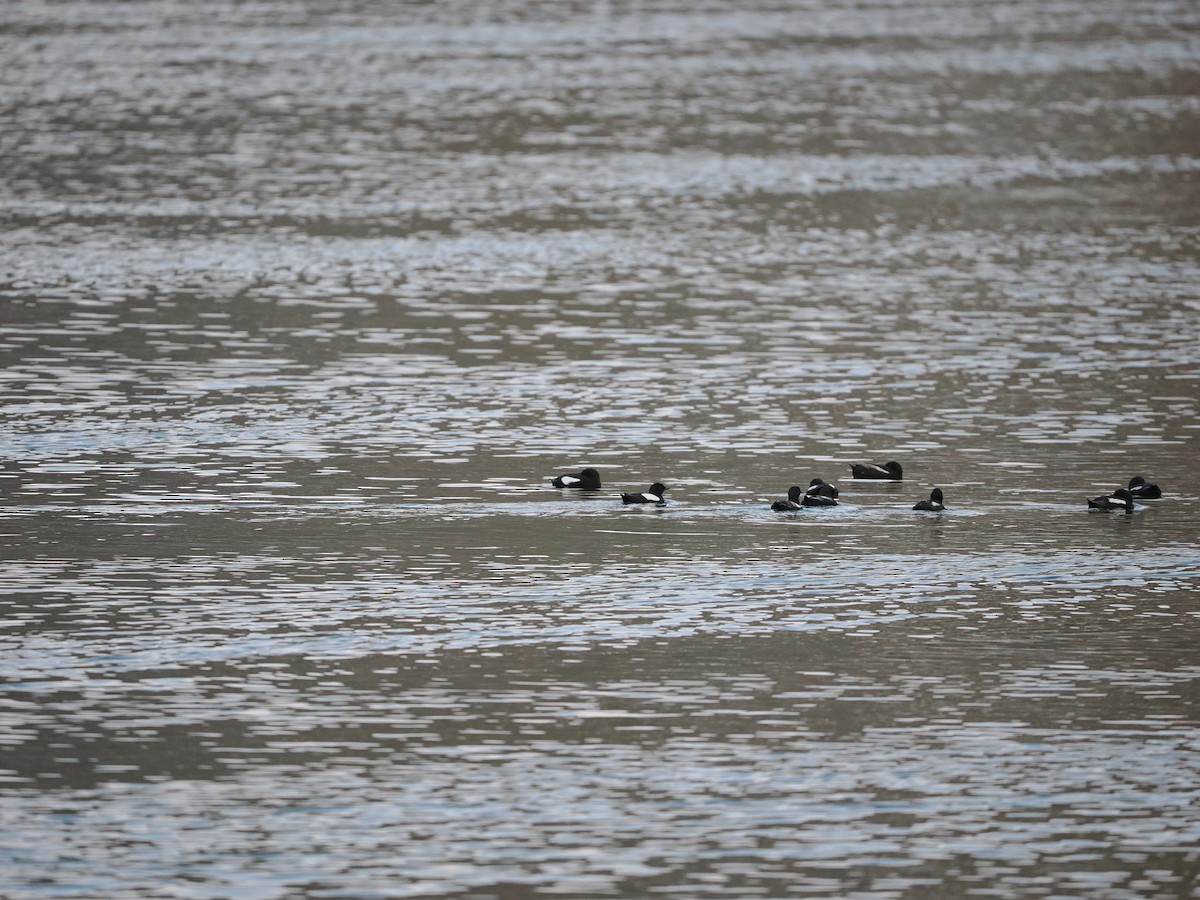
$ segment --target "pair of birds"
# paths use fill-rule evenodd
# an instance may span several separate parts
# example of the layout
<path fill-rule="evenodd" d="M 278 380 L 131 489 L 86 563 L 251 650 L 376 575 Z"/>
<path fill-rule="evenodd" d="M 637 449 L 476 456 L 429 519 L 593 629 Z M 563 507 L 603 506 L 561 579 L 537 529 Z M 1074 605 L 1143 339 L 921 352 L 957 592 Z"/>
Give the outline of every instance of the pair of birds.
<path fill-rule="evenodd" d="M 851 464 L 852 477 L 856 479 L 901 481 L 903 477 L 902 465 L 896 461 L 889 461 L 882 464 Z M 945 510 L 943 491 L 939 488 L 933 488 L 928 499 L 919 501 L 913 506 L 913 511 L 941 512 Z"/>
<path fill-rule="evenodd" d="M 1106 511 L 1118 511 L 1133 512 L 1135 499 L 1156 499 L 1161 498 L 1162 494 L 1160 487 L 1156 484 L 1147 482 L 1143 476 L 1134 476 L 1130 480 L 1127 488 L 1118 488 L 1110 494 L 1088 499 L 1088 508 Z"/>
<path fill-rule="evenodd" d="M 588 491 L 596 491 L 601 489 L 601 480 L 598 471 L 594 468 L 586 468 L 575 474 L 563 474 L 551 479 L 552 486 L 559 488 L 572 488 Z M 649 503 L 661 504 L 665 502 L 663 494 L 669 489 L 660 482 L 655 482 L 646 492 L 626 493 L 621 494 L 622 502 L 626 504 Z"/>
<path fill-rule="evenodd" d="M 856 479 L 891 480 L 902 480 L 902 467 L 896 460 L 881 464 L 851 464 L 852 477 Z M 588 467 L 575 474 L 562 474 L 552 479 L 552 485 L 557 488 L 574 488 L 582 490 L 601 490 L 601 477 L 596 469 Z M 825 483 L 817 477 L 810 484 L 810 488 Z M 832 496 L 837 497 L 836 492 Z"/>

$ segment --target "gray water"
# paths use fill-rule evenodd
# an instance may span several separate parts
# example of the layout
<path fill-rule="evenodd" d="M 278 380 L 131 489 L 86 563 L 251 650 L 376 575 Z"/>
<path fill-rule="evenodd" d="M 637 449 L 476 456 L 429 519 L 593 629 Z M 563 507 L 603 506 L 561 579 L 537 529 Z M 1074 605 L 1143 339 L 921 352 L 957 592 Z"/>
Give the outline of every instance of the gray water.
<path fill-rule="evenodd" d="M 3 898 L 654 897 L 1192 897 L 1200 892 L 1200 7 L 1185 1 L 545 4 L 63 3 L 0 6 L 0 888 Z M 772 514 L 768 503 L 817 475 L 841 485 L 837 509 Z M 1085 502 L 1140 473 L 1165 488 L 1129 514 L 1088 512 Z M 548 479 L 591 464 L 604 475 L 597 495 L 553 490 Z M 850 481 L 849 463 L 902 461 L 903 483 Z M 666 506 L 622 507 L 618 493 L 668 483 Z M 946 514 L 910 510 L 934 485 L 946 490 Z"/>

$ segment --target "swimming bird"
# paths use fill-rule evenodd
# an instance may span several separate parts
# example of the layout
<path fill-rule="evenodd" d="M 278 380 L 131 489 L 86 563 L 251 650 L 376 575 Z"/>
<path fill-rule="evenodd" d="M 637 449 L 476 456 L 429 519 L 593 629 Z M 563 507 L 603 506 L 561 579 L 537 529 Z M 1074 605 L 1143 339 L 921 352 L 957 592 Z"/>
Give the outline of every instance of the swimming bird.
<path fill-rule="evenodd" d="M 818 486 L 815 491 L 811 489 L 804 496 L 801 501 L 802 505 L 806 507 L 831 507 L 840 505 L 828 489 L 833 489 L 832 485 L 825 484 Z"/>
<path fill-rule="evenodd" d="M 898 462 L 890 461 L 882 465 L 870 464 L 851 464 L 852 476 L 857 479 L 896 480 L 902 480 L 902 467 Z"/>
<path fill-rule="evenodd" d="M 916 503 L 913 508 L 914 511 L 922 511 L 939 512 L 945 510 L 943 491 L 939 488 L 934 488 L 931 492 L 930 496 L 928 500 L 922 500 Z"/>
<path fill-rule="evenodd" d="M 599 490 L 601 486 L 600 476 L 597 470 L 593 468 L 586 468 L 576 474 L 562 474 L 552 479 L 552 486 L 558 488 L 574 488 L 584 490 Z"/>
<path fill-rule="evenodd" d="M 811 480 L 806 493 L 811 494 L 823 494 L 834 498 L 838 497 L 840 493 L 837 487 L 831 484 L 826 482 L 821 478 L 816 477 Z"/>
<path fill-rule="evenodd" d="M 661 483 L 657 482 L 649 487 L 648 491 L 637 493 L 621 493 L 622 500 L 624 504 L 665 503 L 663 495 L 668 488 Z"/>
<path fill-rule="evenodd" d="M 1142 476 L 1135 476 L 1129 480 L 1128 490 L 1134 499 L 1156 499 L 1161 498 L 1162 494 L 1160 487 L 1156 484 L 1147 482 Z"/>
<path fill-rule="evenodd" d="M 788 495 L 786 500 L 778 500 L 773 503 L 771 507 L 772 511 L 794 511 L 801 510 L 803 507 L 799 501 L 803 491 L 801 487 L 794 485 L 788 489 Z"/>
<path fill-rule="evenodd" d="M 1126 512 L 1132 512 L 1134 507 L 1133 498 L 1129 490 L 1120 487 L 1110 495 L 1101 496 L 1087 501 L 1089 509 L 1097 509 L 1105 511 L 1120 510 Z"/>

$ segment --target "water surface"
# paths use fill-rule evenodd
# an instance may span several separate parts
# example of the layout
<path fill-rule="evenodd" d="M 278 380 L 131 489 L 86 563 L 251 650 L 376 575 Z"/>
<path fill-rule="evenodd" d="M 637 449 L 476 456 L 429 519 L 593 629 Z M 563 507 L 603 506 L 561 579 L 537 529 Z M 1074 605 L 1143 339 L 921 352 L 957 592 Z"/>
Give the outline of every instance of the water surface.
<path fill-rule="evenodd" d="M 12 898 L 177 897 L 1190 897 L 1200 876 L 1199 256 L 1200 11 L 1187 2 L 606 4 L 178 4 L 9 3 L 0 18 L 0 388 L 0 894 Z M 1165 489 L 1130 515 L 1089 513 L 1083 502 L 1140 473 Z M 841 507 L 780 516 L 768 504 L 818 474 L 841 485 Z M 549 477 L 590 464 L 604 475 L 598 494 L 552 490 Z M 903 483 L 850 481 L 849 463 L 902 461 Z M 671 486 L 665 507 L 624 508 L 617 496 L 661 480 Z M 934 485 L 947 492 L 947 514 L 912 513 Z"/>

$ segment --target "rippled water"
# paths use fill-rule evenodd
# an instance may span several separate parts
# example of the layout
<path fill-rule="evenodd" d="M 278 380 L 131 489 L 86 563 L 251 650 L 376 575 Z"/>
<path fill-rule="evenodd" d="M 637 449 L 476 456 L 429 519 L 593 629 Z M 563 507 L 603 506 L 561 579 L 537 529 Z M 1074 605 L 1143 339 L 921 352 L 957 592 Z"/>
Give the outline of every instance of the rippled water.
<path fill-rule="evenodd" d="M 1200 892 L 1200 253 L 1200 9 L 1186 2 L 482 4 L 68 3 L 0 7 L 0 426 L 0 895 L 16 898 L 173 897 L 1191 897 Z M 1088 512 L 1083 502 L 1140 473 L 1165 489 L 1130 515 Z M 842 486 L 841 507 L 779 515 L 768 504 L 817 474 Z M 599 494 L 554 491 L 548 478 L 592 464 L 605 478 Z M 850 462 L 902 461 L 904 483 L 850 481 Z M 622 507 L 617 494 L 668 483 L 665 507 Z M 947 514 L 911 512 L 934 485 L 946 490 Z"/>

